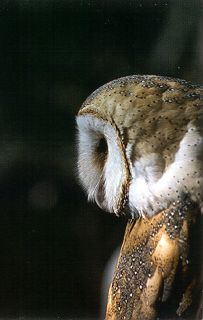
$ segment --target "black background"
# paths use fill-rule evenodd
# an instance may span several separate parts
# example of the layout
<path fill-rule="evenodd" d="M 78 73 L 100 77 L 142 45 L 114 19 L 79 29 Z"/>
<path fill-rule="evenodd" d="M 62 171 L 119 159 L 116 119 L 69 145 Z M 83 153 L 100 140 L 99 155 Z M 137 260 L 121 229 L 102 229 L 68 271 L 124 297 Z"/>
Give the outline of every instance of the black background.
<path fill-rule="evenodd" d="M 0 212 L 0 319 L 12 318 L 17 319 L 42 319 L 43 317 L 53 319 L 92 317 L 99 318 L 101 296 L 100 291 L 103 271 L 106 263 L 115 248 L 121 243 L 126 221 L 101 212 L 94 204 L 87 204 L 86 196 L 78 185 L 76 174 L 76 141 L 75 116 L 83 100 L 95 89 L 106 82 L 119 77 L 131 74 L 159 74 L 182 78 L 196 82 L 201 82 L 201 1 L 143 1 L 139 0 L 111 1 L 92 0 L 86 1 L 50 1 L 0 1 Z"/>

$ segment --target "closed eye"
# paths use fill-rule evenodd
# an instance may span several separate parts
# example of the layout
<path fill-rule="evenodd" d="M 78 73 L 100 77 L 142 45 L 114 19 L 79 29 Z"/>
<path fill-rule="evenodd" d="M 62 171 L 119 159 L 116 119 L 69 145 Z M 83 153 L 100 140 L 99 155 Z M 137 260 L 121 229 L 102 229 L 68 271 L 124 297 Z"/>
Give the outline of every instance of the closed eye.
<path fill-rule="evenodd" d="M 105 138 L 103 136 L 99 141 L 99 142 L 96 148 L 96 152 L 99 154 L 102 154 L 107 155 L 108 151 L 108 146 Z"/>
<path fill-rule="evenodd" d="M 95 162 L 100 169 L 104 169 L 103 168 L 105 164 L 108 152 L 108 145 L 106 140 L 105 137 L 101 137 L 99 140 L 95 150 Z"/>

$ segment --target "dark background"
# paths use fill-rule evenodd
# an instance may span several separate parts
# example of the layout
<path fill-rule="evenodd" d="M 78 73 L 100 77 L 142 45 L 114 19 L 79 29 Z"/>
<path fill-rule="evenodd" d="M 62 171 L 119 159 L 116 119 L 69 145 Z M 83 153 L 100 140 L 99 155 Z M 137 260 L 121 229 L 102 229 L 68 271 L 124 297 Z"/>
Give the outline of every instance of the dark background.
<path fill-rule="evenodd" d="M 0 212 L 0 319 L 40 319 L 44 318 L 61 319 L 99 318 L 100 309 L 102 272 L 109 257 L 122 240 L 126 221 L 101 212 L 94 204 L 87 204 L 86 197 L 76 181 L 76 141 L 75 116 L 82 102 L 94 89 L 108 81 L 128 74 L 158 74 L 184 78 L 196 82 L 201 82 L 202 57 L 201 24 L 201 2 L 185 0 L 163 1 L 141 1 L 136 0 L 114 1 L 91 0 L 43 1 L 5 1 L 1 0 L 0 5 Z"/>

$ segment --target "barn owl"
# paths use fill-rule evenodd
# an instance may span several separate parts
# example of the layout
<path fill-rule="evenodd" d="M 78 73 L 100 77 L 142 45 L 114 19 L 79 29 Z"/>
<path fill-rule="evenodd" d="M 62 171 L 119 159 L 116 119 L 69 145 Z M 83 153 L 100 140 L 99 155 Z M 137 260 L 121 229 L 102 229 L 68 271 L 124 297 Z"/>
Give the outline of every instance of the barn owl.
<path fill-rule="evenodd" d="M 99 207 L 109 212 L 113 212 L 117 215 L 128 214 L 133 218 L 140 217 L 152 217 L 162 210 L 166 209 L 175 202 L 182 202 L 186 197 L 203 209 L 203 142 L 202 109 L 200 103 L 200 87 L 183 80 L 151 75 L 134 75 L 115 80 L 103 86 L 91 94 L 83 104 L 77 116 L 78 138 L 78 168 L 79 178 L 90 200 L 96 201 Z"/>

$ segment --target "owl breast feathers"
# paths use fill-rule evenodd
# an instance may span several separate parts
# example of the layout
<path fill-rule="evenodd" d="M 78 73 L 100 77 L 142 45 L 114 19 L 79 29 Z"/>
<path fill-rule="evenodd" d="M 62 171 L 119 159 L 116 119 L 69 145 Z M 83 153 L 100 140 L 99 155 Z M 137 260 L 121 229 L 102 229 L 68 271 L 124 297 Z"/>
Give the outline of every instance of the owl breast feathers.
<path fill-rule="evenodd" d="M 184 200 L 184 197 L 188 197 L 203 209 L 203 133 L 202 125 L 203 115 L 200 100 L 201 87 L 192 84 L 183 80 L 169 78 L 158 76 L 138 76 L 126 77 L 113 81 L 101 87 L 88 97 L 80 109 L 77 117 L 78 135 L 78 168 L 79 178 L 88 195 L 88 199 L 95 200 L 98 205 L 105 210 L 119 215 L 128 211 L 132 217 L 141 216 L 152 216 L 161 210 L 167 208 L 171 203 Z"/>

